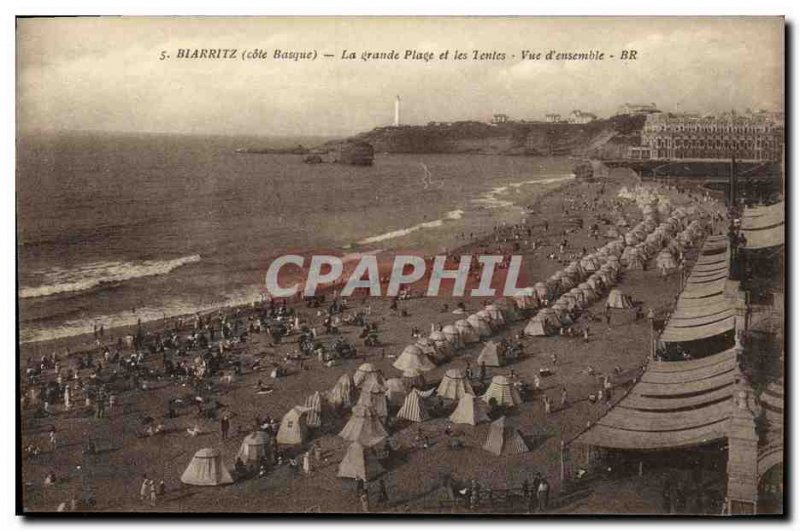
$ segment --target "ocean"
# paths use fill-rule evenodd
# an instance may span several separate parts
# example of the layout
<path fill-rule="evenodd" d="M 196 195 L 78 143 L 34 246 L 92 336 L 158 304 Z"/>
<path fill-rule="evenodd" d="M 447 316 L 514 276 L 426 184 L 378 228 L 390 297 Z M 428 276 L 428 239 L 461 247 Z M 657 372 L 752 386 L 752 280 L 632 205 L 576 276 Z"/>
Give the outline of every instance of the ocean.
<path fill-rule="evenodd" d="M 522 210 L 512 202 L 521 188 L 569 179 L 574 161 L 564 158 L 542 158 L 447 154 L 378 154 L 372 167 L 303 163 L 301 156 L 236 153 L 236 149 L 319 144 L 322 139 L 71 133 L 52 133 L 18 138 L 17 155 L 18 287 L 20 342 L 33 342 L 92 332 L 94 326 L 103 325 L 106 329 L 258 300 L 270 259 L 286 252 L 307 253 L 323 250 L 343 254 L 402 248 L 434 253 L 457 246 L 461 235 L 487 233 L 497 224 L 518 221 Z"/>

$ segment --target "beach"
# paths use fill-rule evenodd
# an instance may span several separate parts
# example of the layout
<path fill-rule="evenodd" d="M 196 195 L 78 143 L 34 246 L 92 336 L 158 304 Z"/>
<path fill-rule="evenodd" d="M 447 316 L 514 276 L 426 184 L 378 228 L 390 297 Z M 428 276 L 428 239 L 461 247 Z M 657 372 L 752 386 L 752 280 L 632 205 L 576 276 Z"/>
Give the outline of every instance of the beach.
<path fill-rule="evenodd" d="M 391 366 L 405 346 L 413 342 L 411 332 L 416 326 L 427 336 L 433 324 L 449 324 L 460 317 L 442 309 L 456 307 L 456 298 L 420 298 L 399 301 L 399 311 L 391 310 L 391 299 L 356 299 L 349 300 L 352 311 L 369 311 L 370 321 L 377 324 L 380 346 L 366 347 L 358 338 L 359 327 L 341 326 L 339 336 L 358 348 L 358 358 L 340 360 L 331 368 L 312 358 L 286 363 L 286 356 L 298 352 L 297 336 L 290 336 L 273 346 L 267 333 L 254 333 L 225 355 L 240 361 L 244 369 L 227 384 L 218 376 L 210 379 L 212 396 L 232 418 L 234 437 L 220 441 L 219 419 L 197 419 L 190 408 L 173 419 L 165 416 L 168 400 L 191 398 L 192 388 L 156 375 L 141 389 L 120 381 L 117 402 L 102 419 L 92 417 L 92 408 L 76 407 L 37 419 L 29 407 L 22 413 L 22 444 L 45 443 L 48 431 L 55 425 L 59 440 L 58 449 L 23 461 L 23 503 L 29 511 L 53 510 L 56 505 L 90 488 L 95 504 L 88 510 L 227 512 L 344 512 L 361 511 L 352 481 L 336 477 L 336 469 L 348 444 L 335 435 L 347 419 L 347 414 L 313 436 L 325 456 L 308 475 L 284 464 L 262 478 L 246 480 L 224 487 L 190 487 L 178 481 L 195 451 L 202 447 L 219 448 L 229 469 L 243 436 L 254 429 L 254 418 L 280 418 L 293 406 L 302 405 L 311 393 L 328 391 L 345 371 L 351 373 L 364 362 L 374 363 L 388 378 L 399 372 Z M 560 446 L 602 415 L 607 406 L 586 400 L 597 387 L 597 375 L 613 375 L 618 397 L 650 355 L 649 323 L 629 310 L 615 310 L 610 323 L 588 317 L 603 315 L 603 297 L 582 316 L 579 328 L 589 327 L 589 339 L 558 336 L 522 339 L 524 356 L 507 367 L 489 368 L 485 379 L 511 371 L 528 383 L 541 368 L 553 368 L 553 375 L 543 379 L 542 390 L 557 405 L 562 388 L 567 388 L 570 406 L 545 415 L 540 396 L 523 403 L 512 417 L 532 448 L 527 454 L 495 457 L 481 449 L 489 425 L 457 426 L 466 447 L 451 450 L 443 433 L 448 418 L 439 416 L 420 425 L 396 426 L 390 437 L 399 454 L 384 476 L 391 500 L 380 511 L 438 511 L 443 474 L 464 482 L 477 478 L 485 488 L 503 489 L 516 488 L 535 471 L 544 474 L 558 492 Z M 537 249 L 521 248 L 525 279 L 544 280 L 564 265 L 546 256 L 556 250 L 566 228 L 571 254 L 594 248 L 610 240 L 590 238 L 587 230 L 575 230 L 575 218 L 582 218 L 588 228 L 599 212 L 573 207 L 577 199 L 613 198 L 622 187 L 636 187 L 635 176 L 617 169 L 599 183 L 559 182 L 545 192 L 522 188 L 515 204 L 528 212 L 523 224 L 541 244 Z M 665 313 L 680 288 L 676 276 L 662 278 L 652 269 L 626 272 L 620 287 L 647 308 Z M 71 356 L 60 363 L 71 365 L 88 350 L 100 355 L 92 335 L 22 345 L 23 360 L 70 348 Z M 469 359 L 474 368 L 481 343 L 461 350 L 455 358 L 424 374 L 428 386 L 435 385 L 448 368 L 463 368 Z M 140 502 L 137 496 L 141 475 L 164 480 L 168 490 L 155 507 Z M 459 253 L 510 252 L 514 243 L 495 236 L 463 243 Z M 605 500 L 592 503 L 591 498 L 581 500 L 582 511 L 612 512 L 624 509 Z M 142 436 L 144 416 L 164 422 L 166 432 L 152 437 Z M 321 317 L 301 304 L 297 308 L 302 321 L 320 327 Z M 656 495 L 650 503 L 630 499 L 639 513 L 660 511 Z M 514 339 L 526 324 L 523 319 L 493 337 Z M 419 429 L 429 435 L 433 445 L 423 450 L 413 445 Z M 623 209 L 632 226 L 642 218 L 638 208 L 631 202 Z M 142 324 L 148 338 L 165 332 L 160 322 Z M 483 299 L 464 298 L 467 314 L 482 308 Z M 52 469 L 60 479 L 56 486 L 43 486 L 41 480 Z M 243 307 L 224 311 L 244 321 L 252 310 Z M 288 376 L 269 378 L 274 363 L 288 368 Z M 150 356 L 146 364 L 159 374 L 160 356 Z M 113 330 L 100 343 L 114 344 L 122 330 Z M 86 442 L 95 441 L 98 451 L 90 456 L 84 453 Z M 570 502 L 564 498 L 553 510 L 570 511 Z M 202 434 L 189 438 L 185 429 L 197 425 Z M 256 394 L 258 381 L 272 389 L 268 394 Z M 322 335 L 326 343 L 335 338 Z M 102 372 L 114 371 L 109 365 Z"/>

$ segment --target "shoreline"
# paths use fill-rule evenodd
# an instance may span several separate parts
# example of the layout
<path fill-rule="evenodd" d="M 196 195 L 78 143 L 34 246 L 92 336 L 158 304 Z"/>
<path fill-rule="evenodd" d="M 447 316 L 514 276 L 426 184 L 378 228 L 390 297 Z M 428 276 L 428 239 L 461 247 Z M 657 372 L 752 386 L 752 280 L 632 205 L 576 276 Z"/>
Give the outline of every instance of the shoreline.
<path fill-rule="evenodd" d="M 519 192 L 509 199 L 508 211 L 501 213 L 499 217 L 504 220 L 500 225 L 510 224 L 507 220 L 514 220 L 512 224 L 525 223 L 530 214 L 526 205 L 533 197 L 533 205 L 538 206 L 544 198 L 577 181 L 574 174 L 566 174 L 562 177 L 542 179 L 541 184 L 535 179 L 518 182 L 512 182 L 485 192 L 481 197 L 488 195 L 497 195 L 499 187 L 505 192 L 513 188 Z M 18 357 L 41 356 L 42 354 L 67 350 L 70 356 L 92 349 L 95 338 L 92 332 L 88 332 L 37 340 L 21 341 L 19 323 L 17 323 L 17 343 Z M 185 321 L 199 315 L 204 317 L 219 313 L 229 314 L 238 311 L 250 309 L 264 297 L 254 292 L 249 301 L 231 304 L 211 304 L 206 308 L 199 311 L 178 314 L 141 321 L 142 329 L 148 331 L 153 328 L 157 331 L 165 330 L 170 323 L 181 319 Z M 492 235 L 490 230 L 484 234 L 475 234 L 472 240 L 458 241 L 457 232 L 447 232 L 445 238 L 450 243 L 456 243 L 445 248 L 448 253 L 456 253 L 466 248 L 484 243 Z M 124 324 L 116 326 L 104 328 L 106 345 L 113 345 L 117 339 L 135 333 L 139 326 L 135 324 Z M 404 246 L 400 244 L 407 234 L 394 238 L 401 241 L 382 249 L 373 249 L 372 243 L 380 244 L 380 241 L 365 243 L 358 242 L 356 249 L 351 248 L 341 249 L 349 253 L 355 252 L 364 254 L 378 250 L 382 253 L 389 253 Z M 302 306 L 302 302 L 292 301 L 288 305 L 292 307 Z M 457 221 L 462 220 L 463 210 L 459 209 L 460 215 L 453 219 Z M 425 222 L 413 227 L 428 228 L 422 227 L 435 222 Z M 392 232 L 399 232 L 409 230 L 405 227 Z M 445 217 L 449 217 L 454 211 L 449 211 Z M 445 227 L 445 223 L 434 228 Z M 425 256 L 431 256 L 436 253 L 431 254 L 426 252 Z M 73 352 L 76 347 L 83 350 Z M 361 241 L 375 238 L 371 236 Z"/>

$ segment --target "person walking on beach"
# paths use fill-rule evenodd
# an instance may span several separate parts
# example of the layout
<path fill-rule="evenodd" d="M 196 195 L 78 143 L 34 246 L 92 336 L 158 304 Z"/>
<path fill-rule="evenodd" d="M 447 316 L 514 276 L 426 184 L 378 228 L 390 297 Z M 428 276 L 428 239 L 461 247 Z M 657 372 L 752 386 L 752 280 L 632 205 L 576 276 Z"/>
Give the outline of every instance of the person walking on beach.
<path fill-rule="evenodd" d="M 149 499 L 150 505 L 154 507 L 156 505 L 157 497 L 157 487 L 154 480 L 150 480 L 149 485 Z"/>
<path fill-rule="evenodd" d="M 382 477 L 379 481 L 379 497 L 378 502 L 382 504 L 388 503 L 389 498 L 384 479 Z"/>
<path fill-rule="evenodd" d="M 142 477 L 142 481 L 139 492 L 140 500 L 143 502 L 148 499 L 149 491 L 150 480 L 145 473 Z"/>
<path fill-rule="evenodd" d="M 52 450 L 55 451 L 57 447 L 57 443 L 56 430 L 55 426 L 51 426 L 50 430 L 49 431 L 49 442 Z"/>
<path fill-rule="evenodd" d="M 368 513 L 370 512 L 368 491 L 364 490 L 361 494 L 360 496 L 360 500 L 363 512 Z"/>
<path fill-rule="evenodd" d="M 225 413 L 220 421 L 221 433 L 222 440 L 226 440 L 228 437 L 230 426 L 230 418 L 228 414 L 229 413 Z"/>
<path fill-rule="evenodd" d="M 545 394 L 543 397 L 544 410 L 546 415 L 549 415 L 551 412 L 551 405 L 549 397 Z"/>
<path fill-rule="evenodd" d="M 549 502 L 549 484 L 546 478 L 542 478 L 537 489 L 538 508 L 541 513 L 547 510 Z"/>
<path fill-rule="evenodd" d="M 566 387 L 564 387 L 566 386 L 562 387 L 561 396 L 561 409 L 565 409 L 569 405 L 568 400 L 568 395 Z"/>

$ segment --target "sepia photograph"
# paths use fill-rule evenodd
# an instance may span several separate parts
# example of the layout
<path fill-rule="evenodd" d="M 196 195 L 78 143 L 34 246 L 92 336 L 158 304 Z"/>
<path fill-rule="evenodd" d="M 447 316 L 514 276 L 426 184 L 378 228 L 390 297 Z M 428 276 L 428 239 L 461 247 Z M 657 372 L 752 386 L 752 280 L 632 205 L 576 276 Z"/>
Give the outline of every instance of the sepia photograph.
<path fill-rule="evenodd" d="M 18 16 L 15 20 L 16 455 L 18 515 L 352 515 L 551 518 L 585 516 L 714 517 L 785 515 L 784 418 L 785 358 L 786 22 L 782 16 L 674 17 L 478 17 Z"/>

